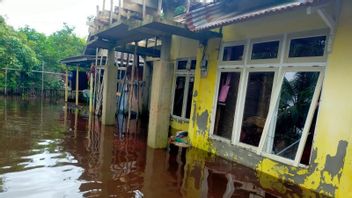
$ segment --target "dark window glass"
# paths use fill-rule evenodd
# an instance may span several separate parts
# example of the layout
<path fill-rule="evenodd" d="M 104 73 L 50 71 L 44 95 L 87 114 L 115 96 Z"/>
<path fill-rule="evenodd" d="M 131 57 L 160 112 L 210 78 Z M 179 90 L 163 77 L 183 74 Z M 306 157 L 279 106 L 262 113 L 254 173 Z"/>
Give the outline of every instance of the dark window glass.
<path fill-rule="evenodd" d="M 303 152 L 302 157 L 300 163 L 302 164 L 309 165 L 311 154 L 315 129 L 319 108 L 318 106 L 315 110 L 315 111 L 312 122 L 310 128 L 308 136 L 306 142 Z"/>
<path fill-rule="evenodd" d="M 192 60 L 191 63 L 191 70 L 195 70 L 196 68 L 196 60 Z"/>
<path fill-rule="evenodd" d="M 186 77 L 177 77 L 176 82 L 175 93 L 174 100 L 173 111 L 173 115 L 178 116 L 182 116 L 182 110 L 184 94 L 185 85 Z"/>
<path fill-rule="evenodd" d="M 278 54 L 279 45 L 279 41 L 272 41 L 270 42 L 266 42 L 253 44 L 251 59 L 255 60 L 258 59 L 270 59 L 277 58 Z"/>
<path fill-rule="evenodd" d="M 316 37 L 302 38 L 296 39 L 292 39 L 290 43 L 289 57 L 308 57 L 323 56 L 326 42 L 326 36 L 320 36 Z"/>
<path fill-rule="evenodd" d="M 239 61 L 243 60 L 244 46 L 245 45 L 241 45 L 237 46 L 233 46 L 225 47 L 224 50 L 223 57 L 223 61 Z"/>
<path fill-rule="evenodd" d="M 238 91 L 240 76 L 240 72 L 225 72 L 221 73 L 219 89 L 218 96 L 217 107 L 215 121 L 214 133 L 213 134 L 224 138 L 231 139 L 234 118 L 236 107 L 236 103 L 238 95 Z"/>
<path fill-rule="evenodd" d="M 190 117 L 191 112 L 192 100 L 193 93 L 194 83 L 194 77 L 190 77 L 189 84 L 188 93 L 187 102 L 186 111 L 186 115 L 185 115 L 188 120 Z"/>
<path fill-rule="evenodd" d="M 266 120 L 270 104 L 272 89 L 274 78 L 274 72 L 250 72 L 248 80 L 246 96 L 243 116 L 242 125 L 241 129 L 240 142 L 248 144 L 254 146 L 258 146 Z"/>
<path fill-rule="evenodd" d="M 187 62 L 189 61 L 186 60 L 182 60 L 184 61 L 178 61 L 177 64 L 177 69 L 179 70 L 183 70 L 187 69 Z"/>
<path fill-rule="evenodd" d="M 284 79 L 280 95 L 279 105 L 275 129 L 275 133 L 273 141 L 272 153 L 290 159 L 294 160 L 297 152 L 298 146 L 300 142 L 304 126 L 315 89 L 319 75 L 319 72 L 287 72 Z"/>

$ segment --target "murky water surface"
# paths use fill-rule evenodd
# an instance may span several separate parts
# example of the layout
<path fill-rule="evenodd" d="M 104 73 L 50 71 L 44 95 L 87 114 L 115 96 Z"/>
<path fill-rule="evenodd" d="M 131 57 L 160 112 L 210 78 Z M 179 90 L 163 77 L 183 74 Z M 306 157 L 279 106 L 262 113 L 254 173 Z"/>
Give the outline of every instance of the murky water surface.
<path fill-rule="evenodd" d="M 287 193 L 299 195 L 304 191 L 290 185 L 278 183 L 272 190 L 266 189 L 260 184 L 277 181 L 268 177 L 258 175 L 253 171 L 240 165 L 215 157 L 196 149 L 188 149 L 175 155 L 164 150 L 154 150 L 146 147 L 146 125 L 139 121 L 132 121 L 129 135 L 125 133 L 126 127 L 123 117 L 119 117 L 117 126 L 103 127 L 97 119 L 76 113 L 65 111 L 62 102 L 31 100 L 22 100 L 18 98 L 6 98 L 0 97 L 0 197 L 45 197 L 135 197 L 134 191 L 139 190 L 146 197 L 246 197 L 254 198 L 265 197 L 286 197 Z"/>

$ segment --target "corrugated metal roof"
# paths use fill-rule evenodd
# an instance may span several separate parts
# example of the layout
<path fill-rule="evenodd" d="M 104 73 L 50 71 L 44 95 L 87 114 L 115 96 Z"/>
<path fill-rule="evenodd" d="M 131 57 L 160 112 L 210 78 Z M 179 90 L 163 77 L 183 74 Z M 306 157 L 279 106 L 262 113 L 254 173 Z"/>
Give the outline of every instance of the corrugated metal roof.
<path fill-rule="evenodd" d="M 293 1 L 284 3 L 282 1 L 279 3 L 268 5 L 261 7 L 253 7 L 248 9 L 244 8 L 237 8 L 226 7 L 225 1 L 222 1 L 207 5 L 201 8 L 194 10 L 190 12 L 186 15 L 185 20 L 187 27 L 192 31 L 197 31 L 215 28 L 226 25 L 243 21 L 261 16 L 263 16 L 274 13 L 277 13 L 312 4 L 315 1 L 320 1 L 318 0 L 301 0 L 297 1 Z"/>

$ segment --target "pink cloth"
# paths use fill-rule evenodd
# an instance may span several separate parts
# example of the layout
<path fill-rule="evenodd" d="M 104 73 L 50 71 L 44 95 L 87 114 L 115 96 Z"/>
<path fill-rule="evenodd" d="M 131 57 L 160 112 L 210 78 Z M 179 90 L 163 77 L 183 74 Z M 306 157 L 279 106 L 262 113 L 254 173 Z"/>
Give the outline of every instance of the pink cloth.
<path fill-rule="evenodd" d="M 228 94 L 230 86 L 231 76 L 230 74 L 227 74 L 227 78 L 225 84 L 222 85 L 219 95 L 218 100 L 220 102 L 226 102 L 226 101 Z"/>

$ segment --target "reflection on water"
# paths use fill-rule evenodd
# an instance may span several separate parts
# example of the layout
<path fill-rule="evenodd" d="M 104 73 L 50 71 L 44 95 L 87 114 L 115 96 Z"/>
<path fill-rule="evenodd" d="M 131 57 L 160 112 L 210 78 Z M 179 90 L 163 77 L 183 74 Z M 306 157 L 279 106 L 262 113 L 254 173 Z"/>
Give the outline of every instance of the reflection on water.
<path fill-rule="evenodd" d="M 143 122 L 135 120 L 130 123 L 129 133 L 128 134 L 124 116 L 117 116 L 118 124 L 115 126 L 102 126 L 97 118 L 84 115 L 80 115 L 78 111 L 70 112 L 60 103 L 36 100 L 21 100 L 17 98 L 0 98 L 0 197 L 134 197 L 134 190 L 139 190 L 147 197 L 281 197 L 285 197 L 281 192 L 300 195 L 304 190 L 281 184 L 282 191 L 265 189 L 261 187 L 255 172 L 247 168 L 210 155 L 205 152 L 195 149 L 191 149 L 169 153 L 164 150 L 154 150 L 146 147 L 146 132 L 147 126 Z"/>

